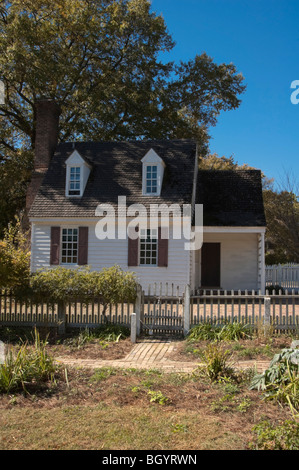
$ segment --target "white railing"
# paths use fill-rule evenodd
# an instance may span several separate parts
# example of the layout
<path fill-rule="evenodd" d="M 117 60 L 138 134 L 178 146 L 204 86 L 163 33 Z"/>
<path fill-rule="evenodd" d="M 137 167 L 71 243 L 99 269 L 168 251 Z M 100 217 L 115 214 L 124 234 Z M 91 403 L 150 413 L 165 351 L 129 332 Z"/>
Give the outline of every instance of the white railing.
<path fill-rule="evenodd" d="M 299 264 L 291 263 L 287 263 L 289 264 L 266 266 L 266 271 L 265 275 L 266 283 L 266 287 L 272 285 L 276 285 L 281 287 L 285 289 L 294 289 L 299 290 Z"/>

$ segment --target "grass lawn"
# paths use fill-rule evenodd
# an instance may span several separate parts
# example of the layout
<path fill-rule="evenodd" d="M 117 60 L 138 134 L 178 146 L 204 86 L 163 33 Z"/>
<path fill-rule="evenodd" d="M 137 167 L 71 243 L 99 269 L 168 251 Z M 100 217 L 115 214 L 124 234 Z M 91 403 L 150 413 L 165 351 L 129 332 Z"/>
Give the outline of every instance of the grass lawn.
<path fill-rule="evenodd" d="M 254 370 L 241 371 L 233 378 L 227 377 L 213 382 L 204 374 L 197 371 L 192 374 L 165 373 L 155 370 L 146 370 L 106 368 L 95 370 L 59 367 L 54 378 L 36 389 L 32 383 L 27 394 L 18 392 L 0 395 L 0 450 L 159 450 L 246 450 L 254 440 L 253 426 L 266 420 L 276 426 L 292 416 L 289 408 L 263 399 L 261 392 L 248 389 Z M 50 353 L 59 356 L 64 354 L 85 357 L 93 356 L 97 352 L 107 358 L 115 358 L 127 353 L 131 346 L 127 339 L 105 345 L 105 341 L 94 341 L 74 347 L 74 344 L 49 346 Z M 183 340 L 178 357 L 194 354 L 188 350 L 190 344 Z M 198 341 L 195 349 L 205 346 Z M 234 343 L 227 343 L 230 349 Z"/>

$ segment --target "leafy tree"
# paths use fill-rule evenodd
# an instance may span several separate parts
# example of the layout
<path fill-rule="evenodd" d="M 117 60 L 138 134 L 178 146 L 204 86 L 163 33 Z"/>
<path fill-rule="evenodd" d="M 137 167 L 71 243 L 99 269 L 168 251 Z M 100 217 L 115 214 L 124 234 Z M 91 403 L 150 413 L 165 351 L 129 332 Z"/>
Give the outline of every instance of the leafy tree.
<path fill-rule="evenodd" d="M 174 44 L 162 17 L 151 11 L 151 2 L 146 0 L 2 0 L 0 8 L 0 79 L 4 81 L 6 93 L 5 105 L 0 105 L 0 165 L 18 168 L 18 157 L 25 163 L 22 172 L 16 171 L 12 186 L 21 179 L 22 183 L 19 187 L 24 201 L 25 189 L 23 184 L 28 178 L 35 142 L 36 113 L 35 100 L 44 97 L 54 98 L 61 107 L 60 140 L 104 140 L 195 138 L 202 144 L 202 152 L 207 151 L 208 139 L 208 127 L 215 125 L 220 112 L 237 108 L 240 103 L 238 96 L 245 91 L 242 74 L 238 74 L 233 64 L 217 64 L 205 53 L 198 55 L 192 60 L 178 64 L 160 61 L 160 54 L 171 50 Z M 0 173 L 0 186 L 7 188 L 7 169 Z M 22 207 L 18 194 L 13 194 L 13 211 Z M 2 226 L 11 218 L 10 213 L 5 211 Z M 31 152 L 31 160 L 26 158 L 27 152 Z M 4 199 L 8 200 L 8 193 L 4 193 Z"/>
<path fill-rule="evenodd" d="M 299 204 L 297 196 L 292 192 L 284 190 L 280 191 L 272 189 L 266 189 L 263 193 L 266 219 L 267 223 L 267 229 L 266 236 L 267 242 L 266 263 L 270 265 L 289 262 L 299 262 Z"/>
<path fill-rule="evenodd" d="M 0 242 L 0 289 L 6 288 L 13 289 L 22 289 L 29 285 L 30 268 L 29 267 L 30 253 L 27 244 L 26 236 L 21 229 L 20 223 L 18 220 L 15 225 L 9 224 L 8 228 L 4 231 L 4 238 Z"/>
<path fill-rule="evenodd" d="M 270 265 L 275 264 L 291 262 L 299 263 L 299 214 L 298 187 L 296 180 L 292 179 L 290 175 L 286 175 L 285 181 L 280 184 L 262 174 L 263 192 L 263 197 L 267 227 L 266 232 L 266 264 Z M 216 154 L 208 154 L 204 158 L 200 159 L 199 168 L 205 170 L 229 170 L 254 169 L 246 164 L 240 165 L 235 161 L 233 157 L 220 157 Z"/>
<path fill-rule="evenodd" d="M 209 154 L 200 159 L 199 164 L 199 169 L 202 170 L 237 170 L 254 169 L 251 167 L 246 164 L 240 165 L 235 161 L 233 156 L 227 157 L 224 156 L 220 157 L 215 153 L 213 154 Z"/>

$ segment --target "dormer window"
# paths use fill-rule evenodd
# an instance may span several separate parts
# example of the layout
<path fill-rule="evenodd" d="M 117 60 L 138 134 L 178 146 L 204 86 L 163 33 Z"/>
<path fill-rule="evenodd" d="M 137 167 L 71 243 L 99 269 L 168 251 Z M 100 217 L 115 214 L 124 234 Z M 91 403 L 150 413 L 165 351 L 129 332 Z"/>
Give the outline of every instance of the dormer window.
<path fill-rule="evenodd" d="M 146 168 L 146 193 L 149 194 L 156 194 L 157 192 L 158 183 L 157 176 L 157 165 L 147 165 Z"/>
<path fill-rule="evenodd" d="M 81 156 L 76 149 L 66 161 L 66 197 L 82 197 L 88 180 L 91 169 L 90 165 L 81 157 Z"/>
<path fill-rule="evenodd" d="M 71 196 L 80 196 L 81 192 L 81 168 L 79 167 L 70 167 L 70 174 L 69 189 L 68 194 Z"/>
<path fill-rule="evenodd" d="M 142 185 L 142 194 L 145 196 L 160 196 L 162 188 L 163 177 L 164 173 L 165 164 L 161 158 L 157 154 L 152 148 L 145 156 L 142 160 L 143 167 L 142 178 L 143 178 Z"/>

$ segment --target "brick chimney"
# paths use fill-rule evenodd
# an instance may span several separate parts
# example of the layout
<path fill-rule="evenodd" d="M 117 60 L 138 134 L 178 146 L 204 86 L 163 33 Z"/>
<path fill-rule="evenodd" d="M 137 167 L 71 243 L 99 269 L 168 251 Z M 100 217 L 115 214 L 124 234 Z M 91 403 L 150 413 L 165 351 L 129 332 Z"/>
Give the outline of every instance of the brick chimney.
<path fill-rule="evenodd" d="M 27 191 L 26 202 L 26 211 L 27 215 L 41 184 L 55 150 L 58 143 L 58 136 L 59 118 L 61 111 L 57 103 L 50 99 L 41 99 L 36 102 L 36 127 L 34 159 L 34 168 L 29 186 Z"/>

